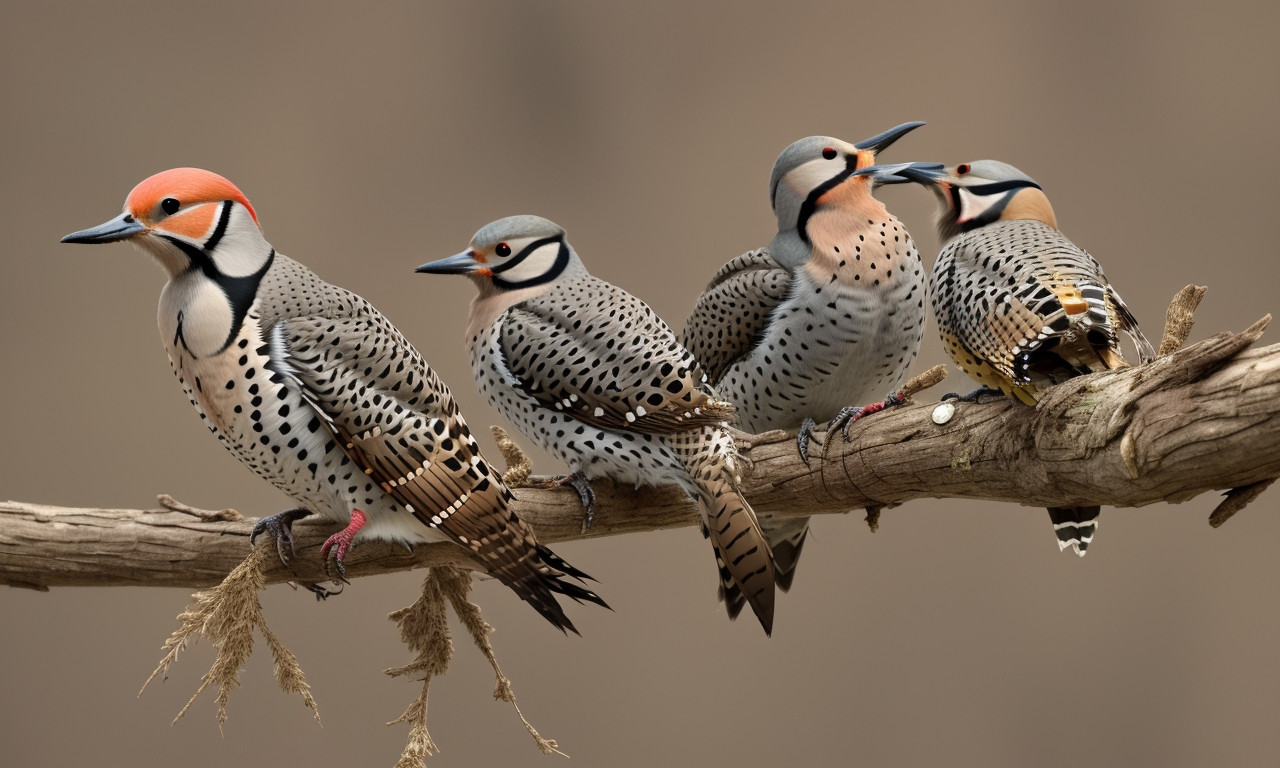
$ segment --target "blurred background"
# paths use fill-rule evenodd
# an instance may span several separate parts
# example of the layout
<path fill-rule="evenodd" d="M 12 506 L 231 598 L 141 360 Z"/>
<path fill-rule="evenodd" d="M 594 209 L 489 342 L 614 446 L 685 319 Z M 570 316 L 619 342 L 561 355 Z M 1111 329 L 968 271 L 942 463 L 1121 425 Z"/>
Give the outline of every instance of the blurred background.
<path fill-rule="evenodd" d="M 461 334 L 473 289 L 465 280 L 412 275 L 417 264 L 460 251 L 478 226 L 504 215 L 535 212 L 561 223 L 593 272 L 638 294 L 678 328 L 707 280 L 723 262 L 773 236 L 766 186 L 773 158 L 792 140 L 819 133 L 857 141 L 909 119 L 930 122 L 885 153 L 885 160 L 1007 160 L 1034 176 L 1048 192 L 1065 233 L 1097 256 L 1151 338 L 1158 340 L 1168 298 L 1190 281 L 1210 286 L 1192 339 L 1243 327 L 1280 306 L 1276 299 L 1278 6 L 1258 3 L 735 3 L 716 8 L 653 0 L 633 8 L 589 3 L 7 3 L 0 31 L 0 218 L 6 238 L 0 269 L 4 415 L 0 497 L 59 505 L 150 508 L 161 491 L 193 505 L 269 515 L 289 503 L 208 437 L 169 371 L 154 323 L 162 271 L 130 246 L 60 247 L 59 236 L 112 218 L 136 181 L 171 166 L 198 165 L 228 176 L 250 197 L 274 246 L 381 307 L 451 384 L 487 450 L 496 415 L 475 392 Z M 856 514 L 818 517 L 792 592 L 779 600 L 775 637 L 766 640 L 750 616 L 731 625 L 716 602 L 713 559 L 694 528 L 556 546 L 560 555 L 595 576 L 615 612 L 569 606 L 583 638 L 563 637 L 493 580 L 474 590 L 527 717 L 581 766 L 722 765 L 1280 765 L 1280 620 L 1276 597 L 1280 491 L 1273 490 L 1219 531 L 1205 524 L 1216 494 L 1178 505 L 1107 511 L 1088 559 L 1059 554 L 1044 511 L 992 503 L 917 501 L 886 513 L 874 537 Z M 417 685 L 381 674 L 410 658 L 385 614 L 416 600 L 422 572 L 359 580 L 324 605 L 282 586 L 263 594 L 268 620 L 308 673 L 325 726 L 276 689 L 262 643 L 246 668 L 221 735 L 209 694 L 175 728 L 168 725 L 212 660 L 207 643 L 188 650 L 167 682 L 135 698 L 190 595 L 189 589 L 0 589 L 0 739 L 8 765 L 393 765 L 407 729 L 385 726 L 415 697 Z M 430 730 L 443 751 L 433 765 L 547 765 L 507 705 L 492 701 L 488 666 L 462 637 L 450 672 L 431 686 Z M 937 251 L 931 195 L 906 186 L 881 193 L 931 262 Z M 931 329 L 915 371 L 945 359 Z M 539 472 L 560 469 L 535 451 Z M 969 388 L 956 371 L 943 387 Z"/>

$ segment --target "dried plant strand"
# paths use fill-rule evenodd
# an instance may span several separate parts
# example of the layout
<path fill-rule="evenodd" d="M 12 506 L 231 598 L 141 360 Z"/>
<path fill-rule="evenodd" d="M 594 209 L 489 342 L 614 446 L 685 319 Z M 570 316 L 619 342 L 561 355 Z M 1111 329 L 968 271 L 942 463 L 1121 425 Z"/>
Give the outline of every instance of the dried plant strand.
<path fill-rule="evenodd" d="M 296 658 L 267 626 L 258 596 L 265 584 L 263 573 L 264 549 L 256 548 L 218 585 L 194 594 L 192 602 L 178 617 L 180 625 L 162 645 L 165 655 L 139 691 L 139 697 L 157 676 L 167 677 L 168 670 L 191 641 L 202 635 L 215 647 L 215 660 L 196 691 L 175 717 L 172 724 L 176 724 L 205 690 L 214 685 L 218 688 L 216 717 L 220 730 L 227 720 L 227 706 L 232 690 L 240 686 L 238 673 L 252 652 L 254 628 L 261 630 L 273 655 L 276 680 L 284 692 L 299 695 L 316 720 L 320 721 L 318 708 Z"/>
<path fill-rule="evenodd" d="M 428 700 L 430 683 L 433 677 L 444 674 L 452 657 L 453 649 L 445 607 L 446 603 L 436 569 L 432 569 L 424 580 L 420 597 L 411 606 L 392 613 L 387 617 L 399 627 L 402 641 L 417 654 L 413 662 L 405 666 L 385 670 L 386 674 L 393 677 L 420 675 L 423 683 L 419 694 L 402 715 L 387 724 L 407 723 L 410 727 L 409 739 L 395 768 L 425 768 L 427 758 L 437 753 L 438 749 L 427 728 Z"/>
<path fill-rule="evenodd" d="M 490 427 L 494 440 L 506 463 L 508 468 L 503 475 L 503 482 L 510 487 L 525 487 L 532 472 L 532 462 L 525 452 L 508 434 L 502 427 L 494 425 Z"/>
<path fill-rule="evenodd" d="M 525 717 L 519 707 L 509 679 L 502 672 L 488 637 L 494 628 L 482 619 L 479 607 L 468 599 L 471 586 L 471 577 L 469 573 L 455 568 L 436 569 L 440 576 L 441 589 L 448 598 L 455 612 L 472 637 L 473 641 L 491 665 L 496 675 L 494 698 L 510 703 L 539 750 L 544 754 L 558 754 L 568 757 L 557 748 L 557 741 L 543 737 Z"/>

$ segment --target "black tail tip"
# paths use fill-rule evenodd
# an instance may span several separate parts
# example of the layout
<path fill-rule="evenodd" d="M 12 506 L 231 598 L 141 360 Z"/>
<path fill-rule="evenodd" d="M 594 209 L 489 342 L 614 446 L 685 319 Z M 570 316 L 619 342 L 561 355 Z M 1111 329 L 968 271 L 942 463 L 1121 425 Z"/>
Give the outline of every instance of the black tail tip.
<path fill-rule="evenodd" d="M 580 580 L 594 580 L 588 575 L 572 566 L 544 546 L 539 545 L 537 549 L 541 562 L 524 561 L 528 568 L 522 575 L 507 582 L 520 598 L 524 600 L 552 625 L 566 633 L 581 635 L 564 611 L 554 594 L 564 595 L 578 603 L 590 603 L 613 610 L 597 593 L 564 579 L 570 577 Z"/>
<path fill-rule="evenodd" d="M 1048 508 L 1060 551 L 1071 547 L 1079 557 L 1084 557 L 1097 531 L 1100 506 L 1088 506 L 1086 507 L 1070 507 Z"/>

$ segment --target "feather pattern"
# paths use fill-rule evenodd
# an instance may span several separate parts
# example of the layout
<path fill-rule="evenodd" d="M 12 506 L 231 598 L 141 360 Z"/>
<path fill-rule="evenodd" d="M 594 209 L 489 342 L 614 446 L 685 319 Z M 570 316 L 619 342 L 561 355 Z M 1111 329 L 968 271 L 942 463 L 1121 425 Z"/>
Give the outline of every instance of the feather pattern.
<path fill-rule="evenodd" d="M 1131 335 L 1144 363 L 1153 357 L 1153 350 L 1095 259 L 1048 224 L 1032 220 L 997 221 L 954 237 L 942 250 L 930 279 L 931 301 L 947 351 L 962 369 L 983 384 L 999 388 L 1032 403 L 1045 388 L 1073 376 L 1125 364 L 1119 352 L 1119 330 Z"/>

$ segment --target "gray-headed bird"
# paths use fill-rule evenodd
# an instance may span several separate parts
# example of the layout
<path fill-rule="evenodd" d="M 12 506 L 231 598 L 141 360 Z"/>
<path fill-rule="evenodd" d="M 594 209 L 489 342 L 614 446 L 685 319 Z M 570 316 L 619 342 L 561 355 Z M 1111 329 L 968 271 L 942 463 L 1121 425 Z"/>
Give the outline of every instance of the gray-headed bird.
<path fill-rule="evenodd" d="M 775 586 L 772 556 L 752 510 L 739 491 L 736 446 L 724 423 L 733 417 L 732 406 L 709 393 L 699 364 L 651 307 L 623 289 L 590 275 L 559 225 L 537 216 L 514 216 L 481 227 L 463 253 L 419 267 L 418 272 L 468 275 L 480 291 L 472 304 L 466 337 L 477 385 L 486 398 L 536 444 L 568 464 L 572 474 L 562 481 L 576 488 L 590 517 L 593 507 L 592 479 L 605 478 L 637 486 L 678 485 L 696 501 L 704 529 L 714 548 L 723 592 L 750 605 L 767 633 L 772 629 Z"/>
<path fill-rule="evenodd" d="M 842 426 L 847 440 L 852 422 L 898 401 L 897 394 L 923 338 L 925 279 L 919 253 L 905 227 L 872 194 L 875 185 L 907 180 L 889 171 L 874 175 L 856 173 L 874 164 L 877 154 L 923 122 L 907 123 L 853 145 L 832 137 L 812 136 L 788 146 L 775 161 L 770 180 L 770 195 L 778 230 L 769 246 L 737 256 L 718 271 L 699 299 L 682 332 L 681 340 L 703 365 L 716 392 L 736 405 L 742 430 L 755 433 L 778 429 L 798 432 L 798 449 L 807 463 L 809 438 L 816 420 L 829 421 L 828 432 Z M 808 517 L 762 518 L 760 522 L 774 550 L 779 586 L 789 590 L 808 529 Z"/>
<path fill-rule="evenodd" d="M 986 388 L 999 390 L 1033 406 L 1047 388 L 1071 377 L 1128 366 L 1119 347 L 1122 332 L 1132 341 L 1143 364 L 1154 359 L 1154 350 L 1096 260 L 1059 231 L 1053 208 L 1039 184 L 1014 166 L 994 160 L 980 160 L 945 169 L 923 165 L 885 169 L 932 188 L 942 205 L 937 225 L 943 247 L 930 275 L 928 292 L 944 346 L 958 367 Z M 1070 546 L 1083 557 L 1096 531 L 1100 506 L 1049 508 L 1060 549 Z"/>

